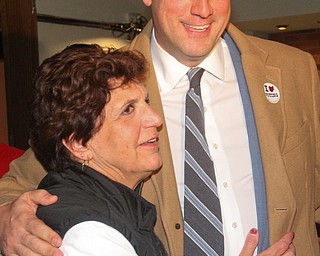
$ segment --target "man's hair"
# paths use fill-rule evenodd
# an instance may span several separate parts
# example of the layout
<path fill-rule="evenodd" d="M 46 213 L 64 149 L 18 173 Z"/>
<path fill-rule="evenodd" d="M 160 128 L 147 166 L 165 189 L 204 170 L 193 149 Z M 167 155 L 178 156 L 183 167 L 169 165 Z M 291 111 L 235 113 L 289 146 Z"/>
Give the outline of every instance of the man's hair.
<path fill-rule="evenodd" d="M 85 145 L 100 128 L 104 120 L 104 107 L 110 100 L 110 91 L 116 88 L 113 79 L 120 81 L 120 85 L 116 83 L 118 87 L 133 82 L 138 82 L 142 83 L 145 81 L 147 69 L 146 61 L 142 54 L 134 51 L 125 51 L 110 49 L 104 51 L 99 45 L 75 44 L 66 48 L 62 51 L 43 61 L 37 71 L 33 82 L 34 88 L 33 101 L 31 107 L 31 112 L 32 116 L 30 134 L 30 143 L 37 157 L 47 171 L 53 170 L 59 171 L 68 166 L 72 161 L 71 153 L 66 149 L 62 143 L 63 138 L 65 141 L 74 140 Z"/>

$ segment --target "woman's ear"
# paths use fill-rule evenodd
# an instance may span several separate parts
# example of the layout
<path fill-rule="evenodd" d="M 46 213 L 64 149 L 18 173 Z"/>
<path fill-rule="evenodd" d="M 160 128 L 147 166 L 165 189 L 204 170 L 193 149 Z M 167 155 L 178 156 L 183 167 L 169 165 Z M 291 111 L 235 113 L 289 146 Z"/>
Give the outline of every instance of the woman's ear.
<path fill-rule="evenodd" d="M 144 4 L 149 7 L 151 6 L 152 2 L 152 0 L 143 0 Z M 175 0 L 173 0 L 173 1 L 174 1 Z"/>
<path fill-rule="evenodd" d="M 70 138 L 67 140 L 63 139 L 62 142 L 64 146 L 68 149 L 75 159 L 79 159 L 83 161 L 83 160 L 87 160 L 91 159 L 91 153 L 89 149 L 86 146 L 82 145 L 81 140 L 80 142 L 73 139 L 71 135 Z"/>

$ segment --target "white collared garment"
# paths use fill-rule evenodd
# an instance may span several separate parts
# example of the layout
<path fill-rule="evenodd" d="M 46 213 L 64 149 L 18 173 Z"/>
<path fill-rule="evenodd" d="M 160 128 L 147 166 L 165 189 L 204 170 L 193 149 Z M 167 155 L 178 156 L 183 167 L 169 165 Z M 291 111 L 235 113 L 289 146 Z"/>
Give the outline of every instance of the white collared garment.
<path fill-rule="evenodd" d="M 128 256 L 137 256 L 134 248 L 124 235 L 117 230 L 103 223 L 95 221 L 86 221 L 78 224 L 69 229 L 63 238 L 62 245 L 60 249 L 64 254 L 64 256 L 103 256 L 107 255 Z"/>
<path fill-rule="evenodd" d="M 205 127 L 206 137 L 214 164 L 219 196 L 221 204 L 225 245 L 225 255 L 239 255 L 244 243 L 247 234 L 251 228 L 257 228 L 257 216 L 249 145 L 243 107 L 233 63 L 226 42 L 221 38 L 209 56 L 198 66 L 205 69 L 201 82 L 201 90 L 205 113 Z M 189 69 L 166 52 L 158 45 L 153 30 L 151 41 L 151 51 L 153 63 L 155 69 L 166 121 L 180 200 L 182 212 L 184 208 L 184 162 L 185 134 L 184 130 L 185 124 L 185 99 L 189 86 L 188 78 L 186 74 Z"/>

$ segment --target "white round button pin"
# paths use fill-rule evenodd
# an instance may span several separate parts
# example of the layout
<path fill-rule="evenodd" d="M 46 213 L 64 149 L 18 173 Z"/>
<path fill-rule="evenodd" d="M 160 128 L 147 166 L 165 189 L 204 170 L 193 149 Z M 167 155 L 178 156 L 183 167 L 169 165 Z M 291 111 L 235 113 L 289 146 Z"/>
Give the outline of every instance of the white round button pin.
<path fill-rule="evenodd" d="M 279 102 L 280 98 L 280 92 L 279 90 L 274 84 L 270 83 L 265 83 L 263 87 L 264 87 L 264 89 L 265 95 L 269 102 L 274 104 L 278 102 Z"/>

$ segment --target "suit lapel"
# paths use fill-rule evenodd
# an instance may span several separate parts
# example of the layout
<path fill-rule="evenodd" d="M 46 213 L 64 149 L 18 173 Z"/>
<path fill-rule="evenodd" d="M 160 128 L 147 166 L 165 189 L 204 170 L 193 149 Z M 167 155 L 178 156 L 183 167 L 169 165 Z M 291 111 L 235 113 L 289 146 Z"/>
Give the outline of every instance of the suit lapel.
<path fill-rule="evenodd" d="M 268 55 L 256 46 L 245 36 L 230 24 L 228 31 L 241 51 L 242 63 L 247 82 L 255 117 L 259 140 L 265 176 L 267 195 L 268 210 L 270 231 L 270 242 L 274 241 L 274 237 L 279 237 L 279 232 L 283 232 L 290 229 L 296 209 L 295 202 L 282 156 L 282 151 L 285 139 L 284 137 L 286 126 L 285 122 L 284 103 L 282 91 L 283 86 L 281 76 L 281 70 L 267 63 Z M 271 83 L 279 88 L 280 94 L 280 99 L 278 103 L 274 104 L 269 102 L 266 97 L 263 87 L 265 83 Z"/>

